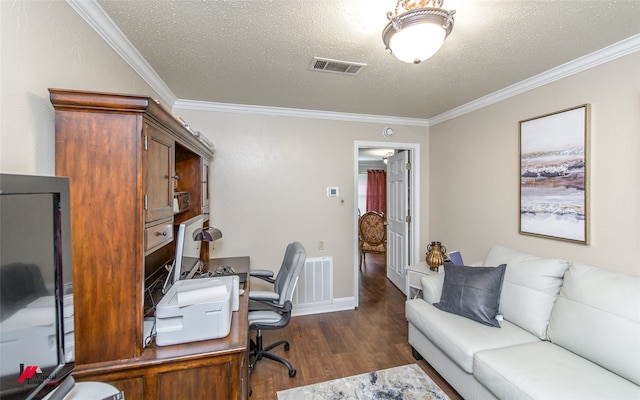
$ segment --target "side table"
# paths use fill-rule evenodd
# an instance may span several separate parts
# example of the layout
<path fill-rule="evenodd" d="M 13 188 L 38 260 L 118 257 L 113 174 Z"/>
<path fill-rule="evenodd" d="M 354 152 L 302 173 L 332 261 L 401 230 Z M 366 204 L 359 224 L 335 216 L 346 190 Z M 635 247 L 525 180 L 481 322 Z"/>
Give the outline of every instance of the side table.
<path fill-rule="evenodd" d="M 405 292 L 407 295 L 407 299 L 411 299 L 415 298 L 420 297 L 421 292 L 422 288 L 420 280 L 422 276 L 433 274 L 441 273 L 442 272 L 431 271 L 426 261 L 423 261 L 418 263 L 410 265 L 405 269 L 406 279 L 406 285 Z"/>

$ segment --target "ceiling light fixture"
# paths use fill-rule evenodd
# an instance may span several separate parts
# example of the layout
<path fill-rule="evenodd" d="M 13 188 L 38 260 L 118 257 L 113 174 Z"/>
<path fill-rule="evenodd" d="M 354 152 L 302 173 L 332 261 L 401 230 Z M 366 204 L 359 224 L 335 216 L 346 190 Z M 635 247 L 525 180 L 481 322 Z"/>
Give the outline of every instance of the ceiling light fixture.
<path fill-rule="evenodd" d="M 441 9 L 444 0 L 398 0 L 393 14 L 390 10 L 387 14 L 389 21 L 382 33 L 383 42 L 388 50 L 400 60 L 404 62 L 417 64 L 433 56 L 441 47 L 445 39 L 453 29 L 455 10 L 449 11 Z"/>

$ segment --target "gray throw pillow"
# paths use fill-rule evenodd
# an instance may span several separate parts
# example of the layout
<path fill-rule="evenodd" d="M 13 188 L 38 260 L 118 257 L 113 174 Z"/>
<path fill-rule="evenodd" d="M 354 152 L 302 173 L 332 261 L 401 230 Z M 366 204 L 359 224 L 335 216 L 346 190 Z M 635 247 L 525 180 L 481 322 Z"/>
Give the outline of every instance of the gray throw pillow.
<path fill-rule="evenodd" d="M 438 309 L 465 317 L 489 326 L 501 327 L 495 317 L 498 313 L 500 296 L 506 265 L 502 264 L 496 267 L 468 267 L 447 263 L 444 267 L 444 282 L 440 302 L 433 305 Z"/>

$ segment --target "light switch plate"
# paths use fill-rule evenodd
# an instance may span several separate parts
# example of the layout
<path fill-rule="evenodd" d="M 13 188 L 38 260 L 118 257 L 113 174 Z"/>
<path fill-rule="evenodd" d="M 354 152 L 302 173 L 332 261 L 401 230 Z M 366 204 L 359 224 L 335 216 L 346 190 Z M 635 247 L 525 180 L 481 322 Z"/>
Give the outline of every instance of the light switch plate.
<path fill-rule="evenodd" d="M 338 187 L 327 187 L 327 196 L 330 197 L 338 197 L 339 193 L 339 191 Z"/>

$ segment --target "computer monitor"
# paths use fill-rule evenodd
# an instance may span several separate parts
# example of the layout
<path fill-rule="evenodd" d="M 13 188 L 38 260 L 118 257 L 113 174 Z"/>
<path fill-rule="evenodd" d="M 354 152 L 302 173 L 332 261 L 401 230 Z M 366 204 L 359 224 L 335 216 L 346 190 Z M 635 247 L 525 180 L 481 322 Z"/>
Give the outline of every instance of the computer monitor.
<path fill-rule="evenodd" d="M 200 267 L 200 252 L 201 242 L 193 240 L 193 235 L 196 230 L 203 227 L 204 219 L 203 215 L 199 215 L 181 223 L 177 226 L 175 255 L 172 267 L 163 286 L 163 293 L 166 293 L 173 284 L 179 280 L 192 278 Z"/>

